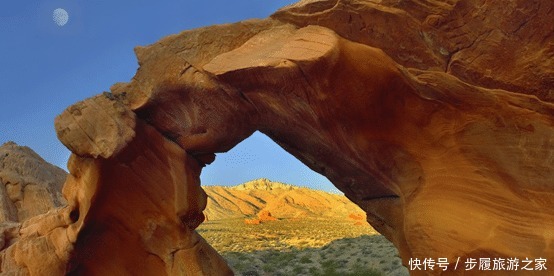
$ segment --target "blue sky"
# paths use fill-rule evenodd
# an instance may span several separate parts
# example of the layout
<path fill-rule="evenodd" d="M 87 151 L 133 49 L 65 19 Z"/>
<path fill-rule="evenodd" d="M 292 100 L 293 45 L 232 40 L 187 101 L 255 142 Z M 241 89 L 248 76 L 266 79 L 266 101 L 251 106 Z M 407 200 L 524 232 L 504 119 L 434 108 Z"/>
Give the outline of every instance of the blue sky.
<path fill-rule="evenodd" d="M 133 1 L 84 0 L 0 0 L 0 143 L 12 140 L 19 144 L 31 147 L 48 161 L 64 168 L 70 152 L 56 139 L 53 123 L 54 117 L 75 102 L 107 90 L 114 82 L 129 81 L 138 67 L 132 48 L 138 45 L 148 45 L 167 35 L 177 33 L 183 30 L 209 25 L 234 22 L 250 18 L 263 18 L 295 0 L 256 0 L 172 1 L 168 0 L 156 1 L 137 0 Z M 262 134 L 257 133 L 227 153 L 219 154 L 215 162 L 203 170 L 202 184 L 232 185 L 257 178 L 264 177 L 274 180 L 326 190 L 335 190 L 326 178 L 313 172 Z M 69 23 L 60 27 L 53 21 L 53 11 L 58 8 L 66 9 L 69 15 Z"/>

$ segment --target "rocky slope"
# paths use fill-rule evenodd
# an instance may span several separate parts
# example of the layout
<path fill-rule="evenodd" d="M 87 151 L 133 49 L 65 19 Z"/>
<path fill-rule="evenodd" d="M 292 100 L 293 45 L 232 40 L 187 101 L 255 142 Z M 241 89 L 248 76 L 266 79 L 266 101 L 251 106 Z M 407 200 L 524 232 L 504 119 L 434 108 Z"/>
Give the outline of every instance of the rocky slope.
<path fill-rule="evenodd" d="M 272 182 L 266 179 L 259 179 L 232 187 L 212 186 L 203 186 L 208 199 L 204 213 L 209 220 L 214 220 L 230 218 L 257 217 L 260 212 L 268 212 L 274 217 L 279 219 L 313 217 L 312 218 L 320 217 L 342 219 L 347 219 L 352 215 L 356 215 L 364 216 L 360 219 L 365 220 L 364 212 L 359 207 L 343 196 L 281 183 L 277 182 Z"/>
<path fill-rule="evenodd" d="M 35 222 L 48 212 L 65 205 L 65 200 L 62 196 L 62 187 L 67 175 L 65 171 L 48 163 L 30 148 L 18 145 L 12 142 L 8 142 L 0 146 L 0 251 L 0 273 L 4 274 L 11 270 L 10 266 L 14 266 L 13 244 L 18 242 L 23 228 L 29 225 L 36 227 Z"/>
<path fill-rule="evenodd" d="M 46 162 L 39 155 L 29 148 L 20 146 L 12 142 L 8 142 L 0 146 L 0 224 L 14 222 L 22 222 L 32 217 L 45 213 L 50 210 L 64 205 L 65 201 L 62 196 L 61 192 L 67 173 L 63 170 Z"/>
<path fill-rule="evenodd" d="M 312 169 L 324 175 L 366 212 L 369 223 L 396 245 L 405 266 L 411 258 L 448 258 L 448 273 L 454 273 L 456 258 L 502 257 L 554 259 L 554 157 L 554 71 L 554 2 L 550 0 L 525 1 L 433 0 L 305 0 L 279 10 L 270 18 L 202 28 L 163 38 L 153 45 L 135 48 L 139 67 L 131 82 L 115 84 L 109 91 L 70 106 L 56 120 L 57 137 L 74 153 L 67 164 L 70 172 L 63 190 L 69 206 L 35 220 L 21 235 L 19 242 L 11 246 L 10 272 L 57 275 L 69 273 L 100 275 L 152 274 L 215 275 L 232 273 L 221 257 L 196 232 L 208 199 L 198 180 L 202 167 L 214 161 L 216 153 L 227 151 L 258 129 Z"/>

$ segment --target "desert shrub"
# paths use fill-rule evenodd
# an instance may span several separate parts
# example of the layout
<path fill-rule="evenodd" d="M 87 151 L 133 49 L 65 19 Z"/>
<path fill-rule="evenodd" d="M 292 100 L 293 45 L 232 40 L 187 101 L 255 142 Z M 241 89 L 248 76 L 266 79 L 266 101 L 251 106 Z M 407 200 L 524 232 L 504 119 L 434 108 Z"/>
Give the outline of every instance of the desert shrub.
<path fill-rule="evenodd" d="M 238 260 L 243 261 L 247 260 L 248 259 L 250 258 L 245 254 L 241 254 L 238 256 Z"/>
<path fill-rule="evenodd" d="M 274 251 L 266 251 L 262 254 L 262 258 L 263 262 L 269 262 L 277 258 L 279 254 L 278 252 Z"/>
<path fill-rule="evenodd" d="M 301 266 L 295 266 L 292 270 L 292 272 L 296 274 L 297 275 L 302 274 L 304 272 L 304 268 Z"/>
<path fill-rule="evenodd" d="M 337 271 L 337 270 L 339 267 L 337 263 L 333 260 L 329 260 L 321 262 L 321 266 L 323 274 L 321 274 L 327 276 L 330 275 L 339 275 Z"/>
<path fill-rule="evenodd" d="M 278 263 L 283 264 L 287 264 L 294 260 L 296 256 L 295 254 L 291 253 L 281 253 L 275 257 L 275 261 Z"/>
<path fill-rule="evenodd" d="M 313 262 L 310 257 L 311 256 L 305 255 L 301 257 L 299 261 L 300 263 L 304 264 L 311 263 Z"/>
<path fill-rule="evenodd" d="M 239 262 L 233 265 L 234 270 L 241 271 L 245 270 L 248 266 L 248 264 Z"/>
<path fill-rule="evenodd" d="M 276 269 L 275 265 L 271 263 L 267 263 L 263 265 L 262 266 L 262 270 L 266 272 L 271 273 L 275 271 Z"/>
<path fill-rule="evenodd" d="M 350 272 L 344 274 L 342 275 L 349 276 L 380 276 L 384 274 L 375 269 L 371 268 L 365 268 L 360 265 L 355 265 Z"/>
<path fill-rule="evenodd" d="M 317 274 L 319 271 L 320 270 L 316 267 L 309 267 L 308 270 L 308 274 L 311 275 L 317 275 Z"/>

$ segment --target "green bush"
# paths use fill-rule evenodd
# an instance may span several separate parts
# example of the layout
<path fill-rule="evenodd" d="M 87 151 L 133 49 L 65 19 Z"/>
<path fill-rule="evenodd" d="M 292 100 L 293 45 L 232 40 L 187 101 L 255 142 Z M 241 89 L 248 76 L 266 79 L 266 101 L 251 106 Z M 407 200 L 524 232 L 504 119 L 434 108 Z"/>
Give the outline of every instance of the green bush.
<path fill-rule="evenodd" d="M 275 270 L 275 265 L 271 264 L 272 263 L 267 263 L 263 265 L 262 266 L 263 271 L 270 273 L 274 272 Z"/>
<path fill-rule="evenodd" d="M 285 265 L 288 264 L 296 258 L 295 254 L 291 253 L 281 253 L 274 258 L 276 262 L 282 265 L 285 264 Z"/>
<path fill-rule="evenodd" d="M 305 264 L 309 263 L 313 263 L 313 262 L 309 256 L 305 255 L 301 257 L 299 261 L 300 263 Z"/>
<path fill-rule="evenodd" d="M 338 264 L 333 260 L 327 260 L 329 261 L 324 261 L 321 263 L 321 267 L 323 271 L 323 275 L 327 276 L 328 275 L 339 275 L 337 271 L 338 267 Z"/>
<path fill-rule="evenodd" d="M 297 275 L 302 274 L 304 272 L 304 268 L 300 266 L 295 266 L 292 271 L 294 273 Z"/>

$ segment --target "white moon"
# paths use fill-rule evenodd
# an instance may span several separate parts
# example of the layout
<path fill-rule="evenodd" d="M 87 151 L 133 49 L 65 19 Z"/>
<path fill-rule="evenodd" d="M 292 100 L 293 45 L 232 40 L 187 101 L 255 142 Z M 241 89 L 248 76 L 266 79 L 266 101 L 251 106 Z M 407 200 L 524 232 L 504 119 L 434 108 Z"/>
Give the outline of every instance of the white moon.
<path fill-rule="evenodd" d="M 59 26 L 63 26 L 67 23 L 69 19 L 69 15 L 67 11 L 66 10 L 61 8 L 58 8 L 53 11 L 53 19 L 55 23 Z"/>

